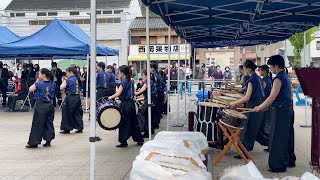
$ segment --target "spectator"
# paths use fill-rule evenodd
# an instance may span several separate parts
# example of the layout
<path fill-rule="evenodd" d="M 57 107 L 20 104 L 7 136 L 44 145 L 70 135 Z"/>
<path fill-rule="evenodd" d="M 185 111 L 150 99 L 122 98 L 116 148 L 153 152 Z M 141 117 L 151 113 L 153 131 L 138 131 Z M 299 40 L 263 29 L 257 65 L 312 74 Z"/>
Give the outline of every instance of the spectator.
<path fill-rule="evenodd" d="M 56 62 L 52 62 L 51 65 L 52 66 L 51 73 L 52 73 L 54 77 L 54 81 L 56 85 L 56 87 L 60 87 L 60 86 L 62 83 L 62 73 L 61 68 L 60 70 L 57 66 L 57 63 Z M 58 105 L 60 106 L 62 102 L 61 92 L 59 88 L 56 88 L 55 91 L 55 96 L 53 99 L 53 104 L 55 108 L 57 104 L 56 99 L 55 97 L 57 97 L 58 99 Z"/>
<path fill-rule="evenodd" d="M 225 80 L 231 80 L 232 78 L 232 73 L 229 67 L 230 66 L 226 66 L 225 68 L 224 77 Z"/>
<path fill-rule="evenodd" d="M 213 61 L 213 64 L 209 67 L 208 72 L 208 78 L 212 78 L 212 76 L 215 70 L 215 65 L 214 67 L 215 63 Z"/>
<path fill-rule="evenodd" d="M 6 106 L 6 102 L 7 96 L 6 97 L 8 83 L 9 75 L 9 73 L 7 69 L 5 68 L 3 68 L 3 63 L 4 62 L 0 61 L 0 90 L 2 94 L 3 99 L 3 103 L 2 104 L 4 108 Z"/>
<path fill-rule="evenodd" d="M 216 69 L 213 74 L 212 77 L 215 78 L 213 79 L 221 82 L 215 82 L 215 87 L 217 87 L 221 88 L 222 84 L 221 80 L 222 81 L 224 77 L 222 71 L 221 72 L 219 64 L 216 68 Z"/>
<path fill-rule="evenodd" d="M 13 82 L 17 83 L 16 84 L 16 87 L 14 93 L 8 97 L 8 108 L 9 106 L 8 112 L 15 112 L 16 101 L 19 100 L 23 100 L 27 97 L 28 93 L 28 88 L 27 84 L 25 80 L 25 77 L 23 77 L 20 79 L 17 77 L 15 77 Z"/>
<path fill-rule="evenodd" d="M 175 93 L 177 90 L 177 81 L 178 77 L 177 70 L 175 66 L 175 63 L 174 63 L 169 67 L 171 68 L 170 71 L 170 91 L 173 91 Z"/>
<path fill-rule="evenodd" d="M 200 67 L 200 65 L 196 65 L 195 78 L 196 79 L 199 81 L 204 81 L 205 69 L 204 69 L 205 67 L 203 63 Z M 200 89 L 204 88 L 204 82 L 199 82 L 198 85 L 198 90 L 202 90 Z"/>

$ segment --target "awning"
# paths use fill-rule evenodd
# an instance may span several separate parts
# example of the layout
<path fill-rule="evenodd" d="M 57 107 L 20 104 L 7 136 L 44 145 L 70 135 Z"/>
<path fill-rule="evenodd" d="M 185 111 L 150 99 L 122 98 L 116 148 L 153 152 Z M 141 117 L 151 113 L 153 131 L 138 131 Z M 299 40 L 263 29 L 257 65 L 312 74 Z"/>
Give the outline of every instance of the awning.
<path fill-rule="evenodd" d="M 186 0 L 142 0 L 145 4 L 150 6 L 151 11 L 161 16 L 165 23 L 174 28 L 179 35 L 195 47 L 200 47 L 204 48 L 209 47 L 238 46 L 248 46 L 260 44 L 268 44 L 284 40 L 296 33 L 304 31 L 319 24 L 320 20 L 320 2 L 317 0 L 268 0 L 264 1 L 256 0 L 234 0 L 212 1 Z"/>

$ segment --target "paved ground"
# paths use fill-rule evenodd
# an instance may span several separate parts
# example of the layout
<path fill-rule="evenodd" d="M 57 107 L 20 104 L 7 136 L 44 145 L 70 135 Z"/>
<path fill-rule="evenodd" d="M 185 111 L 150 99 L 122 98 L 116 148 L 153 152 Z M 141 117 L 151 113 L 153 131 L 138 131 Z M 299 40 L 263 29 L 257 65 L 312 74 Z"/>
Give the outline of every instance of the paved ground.
<path fill-rule="evenodd" d="M 90 151 L 88 139 L 89 135 L 89 127 L 88 114 L 84 115 L 85 129 L 83 134 L 60 135 L 58 132 L 61 119 L 61 113 L 57 108 L 55 118 L 56 138 L 52 143 L 52 148 L 25 149 L 24 146 L 27 142 L 30 130 L 32 118 L 32 112 L 6 113 L 4 108 L 0 108 L 0 180 L 11 179 L 55 179 L 59 180 L 66 179 L 73 179 L 78 180 L 85 179 L 89 179 L 89 159 Z M 106 180 L 128 179 L 132 163 L 139 151 L 139 147 L 130 140 L 128 149 L 116 149 L 118 131 L 106 131 L 97 126 L 97 133 L 103 140 L 97 143 L 96 160 L 96 179 L 101 179 Z M 297 167 L 292 169 L 288 169 L 287 173 L 275 174 L 267 172 L 267 160 L 268 154 L 263 151 L 261 146 L 257 144 L 252 154 L 259 169 L 265 177 L 283 177 L 289 175 L 299 176 L 310 169 L 308 165 L 310 157 L 310 128 L 302 128 L 298 126 L 304 123 L 304 107 L 296 107 L 296 121 L 295 126 Z M 178 96 L 172 96 L 171 103 L 172 112 L 170 118 L 172 124 L 187 124 L 187 119 L 185 113 L 184 99 L 180 101 L 179 108 L 176 100 Z M 223 170 L 227 167 L 242 164 L 242 161 L 233 159 L 232 156 L 235 155 L 235 151 L 231 150 L 218 166 L 209 169 L 213 174 L 213 179 L 217 179 Z M 187 100 L 187 112 L 195 108 L 194 102 Z M 166 117 L 162 120 L 161 128 L 157 131 L 166 129 Z M 170 126 L 170 130 L 175 131 L 187 130 L 187 126 L 180 128 L 174 128 Z M 212 159 L 218 155 L 219 151 L 212 149 Z M 177 114 L 179 114 L 180 122 L 177 121 Z M 311 113 L 309 108 L 309 120 L 311 117 Z M 179 109 L 179 113 L 174 112 Z"/>

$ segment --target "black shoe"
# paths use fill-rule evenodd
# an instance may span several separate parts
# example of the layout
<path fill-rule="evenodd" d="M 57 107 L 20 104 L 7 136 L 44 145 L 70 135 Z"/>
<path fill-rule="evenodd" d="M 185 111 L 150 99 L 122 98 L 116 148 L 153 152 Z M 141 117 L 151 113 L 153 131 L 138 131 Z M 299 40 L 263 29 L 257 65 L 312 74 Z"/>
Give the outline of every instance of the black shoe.
<path fill-rule="evenodd" d="M 292 168 L 296 167 L 296 166 L 295 162 L 291 162 L 293 163 L 288 163 L 287 166 L 288 168 Z"/>
<path fill-rule="evenodd" d="M 266 152 L 269 152 L 269 148 L 265 148 L 267 149 L 262 149 Z"/>
<path fill-rule="evenodd" d="M 139 146 L 142 146 L 144 143 L 144 141 L 140 141 L 142 142 L 137 142 L 138 147 Z"/>
<path fill-rule="evenodd" d="M 269 169 L 268 171 L 275 173 L 286 172 L 286 168 L 277 168 L 273 169 Z"/>
<path fill-rule="evenodd" d="M 123 148 L 128 146 L 128 144 L 126 143 L 122 143 L 116 146 L 118 148 Z"/>
<path fill-rule="evenodd" d="M 149 133 L 145 132 L 143 135 L 143 138 L 148 138 L 149 137 Z"/>
<path fill-rule="evenodd" d="M 43 143 L 43 147 L 50 147 L 51 146 L 51 142 L 49 141 L 47 141 L 44 145 Z"/>
<path fill-rule="evenodd" d="M 27 145 L 24 147 L 29 148 L 38 148 L 38 145 Z"/>
<path fill-rule="evenodd" d="M 60 134 L 70 134 L 70 131 L 61 131 Z"/>
<path fill-rule="evenodd" d="M 75 133 L 83 133 L 83 131 L 82 130 L 79 130 L 75 131 Z"/>

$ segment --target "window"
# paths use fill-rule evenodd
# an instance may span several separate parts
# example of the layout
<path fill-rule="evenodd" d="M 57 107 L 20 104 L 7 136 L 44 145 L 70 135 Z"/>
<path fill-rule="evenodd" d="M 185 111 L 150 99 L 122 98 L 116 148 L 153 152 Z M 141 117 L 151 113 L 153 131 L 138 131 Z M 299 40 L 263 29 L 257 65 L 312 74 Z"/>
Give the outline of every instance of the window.
<path fill-rule="evenodd" d="M 107 23 L 107 19 L 98 19 L 98 23 L 101 24 L 106 24 Z"/>
<path fill-rule="evenodd" d="M 107 20 L 107 23 L 113 23 L 113 18 L 109 18 L 105 20 Z"/>
<path fill-rule="evenodd" d="M 10 13 L 10 17 L 15 17 L 15 13 Z"/>
<path fill-rule="evenodd" d="M 59 14 L 56 12 L 48 12 L 48 16 L 57 16 Z"/>
<path fill-rule="evenodd" d="M 83 20 L 81 18 L 80 20 L 76 20 L 75 23 L 78 24 L 83 24 Z"/>
<path fill-rule="evenodd" d="M 113 10 L 109 10 L 107 11 L 103 11 L 103 14 L 113 14 L 112 11 Z"/>
<path fill-rule="evenodd" d="M 114 23 L 121 23 L 121 18 L 114 18 Z"/>
<path fill-rule="evenodd" d="M 16 13 L 16 17 L 25 17 L 25 13 Z"/>
<path fill-rule="evenodd" d="M 141 40 L 139 36 L 135 36 L 131 37 L 131 44 L 141 44 Z"/>
<path fill-rule="evenodd" d="M 90 24 L 90 19 L 84 19 L 83 22 L 83 24 Z"/>
<path fill-rule="evenodd" d="M 74 12 L 70 12 L 70 15 L 74 16 L 75 15 L 79 15 L 80 13 L 75 11 Z"/>
<path fill-rule="evenodd" d="M 320 50 L 320 41 L 317 41 L 316 44 L 316 49 L 319 50 Z"/>
<path fill-rule="evenodd" d="M 38 25 L 38 21 L 29 21 L 29 25 Z"/>
<path fill-rule="evenodd" d="M 45 20 L 41 20 L 37 22 L 39 22 L 39 25 L 46 25 L 46 21 Z"/>
<path fill-rule="evenodd" d="M 100 11 L 96 11 L 97 16 L 98 14 L 102 14 L 102 12 Z"/>
<path fill-rule="evenodd" d="M 115 9 L 114 14 L 120 14 L 124 11 L 122 10 L 116 10 Z"/>
<path fill-rule="evenodd" d="M 45 12 L 39 12 L 38 11 L 37 16 L 47 16 L 47 13 Z"/>

